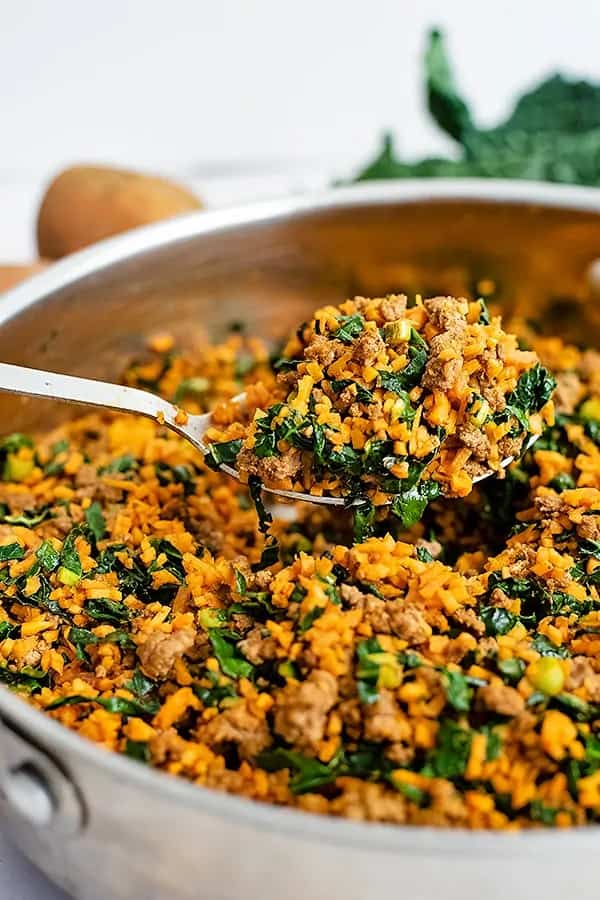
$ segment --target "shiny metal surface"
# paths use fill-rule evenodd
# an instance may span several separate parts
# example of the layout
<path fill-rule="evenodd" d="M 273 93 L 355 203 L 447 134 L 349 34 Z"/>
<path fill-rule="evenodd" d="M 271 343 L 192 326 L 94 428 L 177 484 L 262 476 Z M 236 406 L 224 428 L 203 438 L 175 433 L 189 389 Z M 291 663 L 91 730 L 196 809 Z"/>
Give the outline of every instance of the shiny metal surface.
<path fill-rule="evenodd" d="M 366 186 L 242 210 L 195 215 L 147 228 L 75 255 L 9 293 L 0 304 L 0 357 L 5 361 L 98 378 L 116 377 L 126 359 L 142 350 L 145 333 L 173 329 L 184 339 L 198 322 L 218 338 L 233 320 L 246 320 L 249 330 L 276 338 L 317 304 L 349 295 L 399 290 L 447 291 L 463 277 L 495 278 L 498 298 L 508 311 L 535 309 L 545 322 L 565 336 L 600 343 L 600 314 L 587 273 L 600 252 L 600 191 L 523 184 L 431 181 Z M 28 856 L 64 888 L 83 900 L 183 900 L 187 898 L 234 900 L 322 900 L 340 897 L 356 900 L 406 892 L 417 900 L 529 898 L 598 900 L 600 875 L 593 861 L 600 846 L 599 828 L 508 835 L 391 827 L 325 819 L 209 792 L 108 753 L 63 728 L 2 688 L 0 692 L 0 824 Z M 39 759 L 48 759 L 70 786 L 82 812 L 79 826 L 67 836 L 43 817 L 35 826 L 5 787 L 7 747 L 15 733 Z M 41 427 L 64 413 L 64 408 L 7 396 L 0 398 L 0 412 L 7 431 Z"/>

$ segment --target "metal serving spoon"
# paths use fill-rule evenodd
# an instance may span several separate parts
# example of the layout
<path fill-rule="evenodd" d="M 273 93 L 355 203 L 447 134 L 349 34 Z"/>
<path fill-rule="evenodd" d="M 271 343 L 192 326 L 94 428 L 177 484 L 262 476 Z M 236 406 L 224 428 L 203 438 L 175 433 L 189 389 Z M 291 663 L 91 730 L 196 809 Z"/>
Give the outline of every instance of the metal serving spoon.
<path fill-rule="evenodd" d="M 180 408 L 160 397 L 144 390 L 85 378 L 54 373 L 0 362 L 0 391 L 39 398 L 45 398 L 141 415 L 169 428 L 188 441 L 204 455 L 209 452 L 203 438 L 211 424 L 212 413 L 182 416 Z M 342 497 L 319 496 L 298 492 L 264 487 L 266 491 L 291 500 L 342 506 L 347 502 Z M 239 481 L 239 472 L 225 464 L 220 464 L 221 470 Z M 495 473 L 490 471 L 474 478 L 473 483 L 481 482 Z M 504 459 L 501 464 L 503 469 L 514 460 L 512 456 Z M 232 399 L 242 404 L 246 395 L 241 393 Z M 539 436 L 530 436 L 526 449 L 534 444 Z"/>

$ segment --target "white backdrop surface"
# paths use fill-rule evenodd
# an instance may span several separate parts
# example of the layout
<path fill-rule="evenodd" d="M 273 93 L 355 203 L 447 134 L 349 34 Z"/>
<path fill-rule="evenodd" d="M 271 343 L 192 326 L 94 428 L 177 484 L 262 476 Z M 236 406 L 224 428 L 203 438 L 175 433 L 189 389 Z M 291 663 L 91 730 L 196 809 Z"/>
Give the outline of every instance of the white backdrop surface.
<path fill-rule="evenodd" d="M 401 151 L 408 156 L 453 150 L 450 142 L 433 127 L 422 107 L 422 54 L 427 27 L 443 27 L 460 84 L 482 122 L 491 124 L 507 112 L 517 93 L 554 69 L 600 81 L 600 6 L 596 0 L 497 0 L 493 3 L 449 0 L 212 0 L 0 0 L 0 263 L 29 259 L 34 253 L 33 220 L 41 189 L 52 173 L 72 162 L 101 162 L 170 173 L 189 181 L 213 205 L 307 189 L 348 173 L 371 156 L 383 128 L 395 131 Z M 63 900 L 63 896 L 37 875 L 0 837 L 0 900 Z"/>

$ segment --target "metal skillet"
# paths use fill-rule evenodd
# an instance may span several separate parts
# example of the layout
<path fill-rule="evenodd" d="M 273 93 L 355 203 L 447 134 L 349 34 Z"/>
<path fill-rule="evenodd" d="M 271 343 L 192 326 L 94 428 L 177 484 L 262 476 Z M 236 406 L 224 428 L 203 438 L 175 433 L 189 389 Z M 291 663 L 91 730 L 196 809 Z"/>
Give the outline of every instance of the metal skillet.
<path fill-rule="evenodd" d="M 591 262 L 600 255 L 600 191 L 512 183 L 427 181 L 372 185 L 234 211 L 195 215 L 144 229 L 75 255 L 5 295 L 0 304 L 0 360 L 101 379 L 114 378 L 143 344 L 143 335 L 165 329 L 185 335 L 199 321 L 218 339 L 233 320 L 246 320 L 249 332 L 276 338 L 319 304 L 355 294 L 374 294 L 400 288 L 446 291 L 458 266 L 477 279 L 492 276 L 507 310 L 526 302 L 562 336 L 600 345 L 600 314 L 585 281 Z M 362 900 L 405 893 L 420 900 L 503 900 L 507 898 L 598 900 L 600 873 L 591 862 L 600 847 L 600 829 L 501 834 L 407 828 L 327 819 L 212 792 L 156 772 L 89 743 L 0 688 L 0 825 L 23 852 L 71 895 L 88 900 L 216 900 L 326 900 Z M 0 415 L 6 431 L 40 429 L 55 421 L 69 408 L 7 395 L 0 397 Z"/>

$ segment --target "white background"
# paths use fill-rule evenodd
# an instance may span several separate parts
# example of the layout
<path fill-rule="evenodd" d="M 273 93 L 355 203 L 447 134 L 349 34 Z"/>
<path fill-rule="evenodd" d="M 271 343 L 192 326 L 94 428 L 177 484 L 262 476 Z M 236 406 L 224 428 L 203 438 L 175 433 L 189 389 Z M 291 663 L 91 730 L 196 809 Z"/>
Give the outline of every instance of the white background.
<path fill-rule="evenodd" d="M 59 168 L 73 162 L 111 163 L 170 173 L 191 181 L 208 201 L 215 204 L 309 187 L 347 174 L 371 156 L 382 129 L 392 129 L 405 156 L 452 151 L 452 146 L 430 123 L 422 107 L 422 52 L 427 27 L 438 24 L 445 29 L 459 82 L 482 123 L 492 124 L 508 111 L 516 93 L 556 68 L 600 81 L 600 4 L 595 0 L 519 0 L 483 2 L 472 0 L 297 0 L 101 0 L 0 0 L 0 263 L 29 258 L 33 253 L 33 218 L 43 183 Z M 55 900 L 59 895 L 42 883 L 0 840 L 0 900 Z"/>

